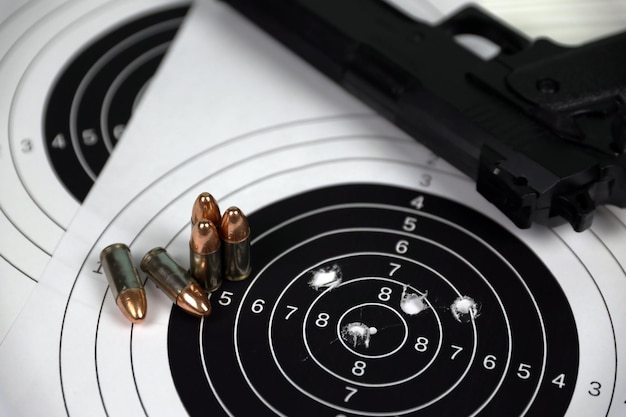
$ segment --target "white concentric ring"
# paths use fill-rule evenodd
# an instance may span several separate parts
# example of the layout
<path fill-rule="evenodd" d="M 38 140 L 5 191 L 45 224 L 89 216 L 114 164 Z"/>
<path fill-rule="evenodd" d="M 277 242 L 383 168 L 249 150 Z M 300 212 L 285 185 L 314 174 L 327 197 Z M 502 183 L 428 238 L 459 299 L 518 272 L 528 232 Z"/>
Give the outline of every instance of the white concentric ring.
<path fill-rule="evenodd" d="M 306 240 L 284 252 L 271 261 L 254 279 L 244 294 L 235 318 L 235 342 L 236 356 L 243 376 L 250 387 L 260 400 L 273 409 L 269 404 L 252 385 L 248 376 L 242 364 L 240 354 L 236 340 L 241 311 L 241 306 L 255 283 L 266 269 L 278 259 L 300 246 L 321 237 L 332 234 L 358 230 L 359 231 L 370 231 L 387 232 L 425 241 L 435 245 L 447 251 L 469 266 L 487 285 L 494 295 L 498 302 L 506 322 L 508 341 L 508 350 L 506 363 L 500 379 L 494 391 L 487 401 L 483 404 L 477 412 L 484 407 L 500 388 L 506 376 L 511 360 L 512 340 L 510 324 L 503 305 L 498 295 L 482 274 L 465 259 L 448 248 L 428 239 L 408 233 L 394 230 L 371 228 L 355 228 L 351 229 L 343 229 L 321 234 Z M 294 384 L 299 391 L 323 404 L 336 409 L 348 412 L 355 412 L 353 410 L 338 406 L 321 399 L 314 397 Z M 416 411 L 426 407 L 441 399 L 444 396 L 440 396 L 432 401 L 421 406 L 397 412 L 394 414 L 404 414 Z M 371 206 L 368 204 L 357 204 L 340 205 L 343 207 L 348 207 Z M 385 413 L 365 413 L 361 411 L 356 411 L 365 415 L 370 415 L 374 416 L 385 415 Z M 395 210 L 406 211 L 406 210 L 392 206 L 380 205 Z M 468 367 L 459 381 L 459 384 L 470 368 Z M 474 359 L 475 351 L 474 351 L 470 362 L 470 366 Z M 293 384 L 293 383 L 283 371 L 283 375 Z M 408 211 L 416 213 L 415 209 Z M 415 262 L 414 260 L 406 259 L 411 262 Z M 315 210 L 312 212 L 318 212 L 321 210 Z M 460 229 L 464 230 L 466 229 L 456 226 Z M 329 206 L 325 209 L 330 210 Z M 432 216 L 434 219 L 438 216 Z"/>
<path fill-rule="evenodd" d="M 321 368 L 336 378 L 351 384 L 366 387 L 389 387 L 405 383 L 417 377 L 432 365 L 439 353 L 441 349 L 443 337 L 443 327 L 440 319 L 434 308 L 428 303 L 431 309 L 435 312 L 439 333 L 439 339 L 436 351 L 429 362 L 422 368 L 413 374 L 400 380 L 387 383 L 366 383 L 344 377 L 333 371 L 327 367 L 317 359 L 314 351 L 310 348 L 306 332 L 306 324 L 310 312 L 313 307 L 322 297 L 330 292 L 330 290 L 326 290 L 313 301 L 307 310 L 303 319 L 303 327 L 302 331 L 306 349 L 308 354 L 317 364 Z M 405 321 L 397 311 L 386 305 L 378 303 L 370 303 L 375 304 L 388 308 L 399 316 L 405 327 L 405 337 L 400 346 L 393 351 L 387 354 L 377 356 L 378 358 L 387 357 L 398 351 L 406 341 L 408 336 L 408 327 Z M 402 287 L 407 285 L 396 280 L 381 277 L 371 278 L 356 278 L 341 284 L 341 286 L 360 281 L 372 279 L 393 283 Z M 275 351 L 272 348 L 272 353 L 277 364 L 280 367 Z M 476 329 L 474 325 L 474 343 L 477 339 Z M 353 353 L 363 357 L 375 357 L 360 354 L 353 351 Z M 281 373 L 286 374 L 281 367 Z M 473 347 L 476 348 L 476 342 Z M 269 327 L 271 328 L 271 321 Z M 409 288 L 415 289 L 410 286 Z"/>
<path fill-rule="evenodd" d="M 364 255 L 374 255 L 390 257 L 400 260 L 415 264 L 430 271 L 444 281 L 457 295 L 461 294 L 455 286 L 446 278 L 431 267 L 413 259 L 394 254 L 375 252 L 359 252 L 331 258 L 323 260 L 307 269 L 303 271 L 286 286 L 277 299 L 274 307 L 270 316 L 270 323 L 268 332 L 271 331 L 271 325 L 276 307 L 287 290 L 289 286 L 301 276 L 313 269 L 317 268 L 325 264 L 339 260 L 346 257 Z M 390 413 L 401 415 L 410 413 L 427 407 L 440 400 L 460 384 L 467 374 L 473 363 L 477 352 L 478 342 L 478 336 L 476 326 L 472 318 L 472 328 L 474 337 L 472 351 L 468 364 L 457 382 L 443 394 L 429 402 L 421 406 L 401 411 L 395 411 Z M 385 416 L 389 413 L 364 412 L 361 410 L 357 410 L 341 407 L 312 395 L 307 391 L 303 389 L 290 378 L 279 365 L 274 351 L 272 348 L 272 354 L 276 363 L 284 377 L 298 390 L 312 399 L 320 403 L 338 410 L 346 412 L 358 413 L 369 416 Z M 255 279 L 256 280 L 262 275 L 263 271 L 284 254 L 283 253 L 269 263 L 258 275 Z M 253 284 L 252 282 L 242 298 L 242 304 Z M 440 348 L 443 338 L 440 334 Z M 240 370 L 243 370 L 239 356 Z M 247 376 L 244 371 L 245 379 L 250 383 Z M 344 231 L 339 231 L 327 234 L 341 233 Z M 306 240 L 298 246 L 308 243 Z M 258 397 L 259 395 L 258 391 L 254 390 Z M 237 323 L 235 326 L 235 333 L 237 330 Z M 365 384 L 359 384 L 357 385 L 368 386 Z M 439 323 L 440 329 L 442 328 L 440 321 Z M 285 252 L 290 252 L 293 248 Z M 347 381 L 353 383 L 353 381 Z"/>

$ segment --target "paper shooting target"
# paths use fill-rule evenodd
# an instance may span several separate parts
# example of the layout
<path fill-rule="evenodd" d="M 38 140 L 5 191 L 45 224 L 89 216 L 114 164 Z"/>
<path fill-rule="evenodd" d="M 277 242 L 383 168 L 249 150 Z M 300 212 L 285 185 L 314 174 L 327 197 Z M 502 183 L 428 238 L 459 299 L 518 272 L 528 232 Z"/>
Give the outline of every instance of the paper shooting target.
<path fill-rule="evenodd" d="M 0 248 L 0 281 L 6 290 L 0 298 L 6 308 L 0 320 L 0 335 L 4 335 L 28 295 L 39 279 L 57 244 L 111 152 L 139 101 L 144 90 L 171 42 L 189 7 L 188 2 L 167 1 L 82 1 L 18 2 L 0 26 L 0 83 L 3 93 L 0 97 L 0 126 L 3 132 L 0 138 L 0 229 L 3 237 Z"/>
<path fill-rule="evenodd" d="M 64 400 L 70 415 L 79 415 L 87 404 L 101 403 L 109 415 L 130 411 L 151 416 L 172 413 L 198 415 L 433 416 L 442 415 L 513 416 L 576 415 L 578 409 L 609 411 L 616 380 L 615 336 L 605 299 L 563 238 L 553 230 L 520 233 L 476 195 L 467 179 L 403 136 L 391 137 L 376 132 L 377 119 L 361 120 L 367 130 L 345 134 L 354 127 L 349 119 L 319 120 L 249 135 L 205 151 L 159 179 L 123 209 L 92 248 L 72 286 L 64 314 L 60 355 Z M 226 282 L 212 294 L 213 315 L 201 320 L 184 314 L 148 281 L 149 315 L 144 324 L 129 326 L 117 310 L 98 264 L 98 251 L 113 241 L 128 241 L 137 261 L 152 247 L 163 246 L 183 265 L 188 265 L 189 207 L 199 192 L 210 189 L 221 205 L 247 207 L 252 230 L 252 276 L 243 282 Z M 548 256 L 530 249 L 546 241 L 559 249 Z M 85 326 L 94 329 L 92 350 L 76 350 L 85 344 Z M 314 136 L 322 127 L 335 130 L 338 135 L 322 138 Z M 75 393 L 70 387 L 85 383 L 86 375 L 89 395 Z M 395 145 L 381 157 L 377 145 L 391 142 Z M 249 149 L 252 141 L 268 150 L 261 155 Z M 317 155 L 306 165 L 298 163 L 303 155 Z M 581 303 L 596 307 L 584 310 L 572 308 Z M 170 190 L 171 200 L 164 201 L 164 189 Z M 459 191 L 454 195 L 441 194 L 450 188 Z M 221 179 L 238 177 L 237 184 Z M 99 279 L 100 294 L 92 288 Z"/>

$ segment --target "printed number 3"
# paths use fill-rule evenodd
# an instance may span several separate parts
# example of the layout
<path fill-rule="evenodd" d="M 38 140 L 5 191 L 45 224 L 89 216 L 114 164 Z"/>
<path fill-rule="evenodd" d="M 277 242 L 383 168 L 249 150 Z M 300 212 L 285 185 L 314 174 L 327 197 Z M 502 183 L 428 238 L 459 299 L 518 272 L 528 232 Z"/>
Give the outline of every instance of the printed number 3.
<path fill-rule="evenodd" d="M 591 388 L 588 392 L 591 396 L 598 397 L 601 393 L 601 387 L 602 387 L 601 383 L 597 382 L 598 381 L 595 381 L 591 382 Z"/>

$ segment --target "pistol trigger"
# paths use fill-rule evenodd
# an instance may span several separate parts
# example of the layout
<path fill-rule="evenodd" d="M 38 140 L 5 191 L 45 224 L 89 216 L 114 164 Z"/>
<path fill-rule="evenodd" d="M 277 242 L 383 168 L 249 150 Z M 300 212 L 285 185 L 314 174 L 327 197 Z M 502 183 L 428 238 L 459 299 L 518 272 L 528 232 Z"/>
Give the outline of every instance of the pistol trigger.
<path fill-rule="evenodd" d="M 553 203 L 551 216 L 561 216 L 571 224 L 575 231 L 581 232 L 589 228 L 593 221 L 596 206 L 593 199 L 590 194 L 588 189 L 579 192 L 567 195 L 558 195 Z"/>

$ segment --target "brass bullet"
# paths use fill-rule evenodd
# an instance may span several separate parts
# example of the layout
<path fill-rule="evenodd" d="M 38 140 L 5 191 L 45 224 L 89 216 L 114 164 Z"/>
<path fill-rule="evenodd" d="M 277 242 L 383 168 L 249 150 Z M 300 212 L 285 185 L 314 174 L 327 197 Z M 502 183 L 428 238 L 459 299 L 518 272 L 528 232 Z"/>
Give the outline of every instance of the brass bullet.
<path fill-rule="evenodd" d="M 141 268 L 174 303 L 185 311 L 195 316 L 200 317 L 208 316 L 211 312 L 211 305 L 208 297 L 199 284 L 190 276 L 188 272 L 172 259 L 166 251 L 166 250 L 160 247 L 156 247 L 149 251 L 143 258 L 141 262 Z"/>
<path fill-rule="evenodd" d="M 225 278 L 232 281 L 239 281 L 248 277 L 251 271 L 250 258 L 250 230 L 247 218 L 239 208 L 233 206 L 227 209 L 223 214 L 220 225 L 220 235 L 222 242 L 222 251 L 224 274 Z"/>
<path fill-rule="evenodd" d="M 222 284 L 222 271 L 220 245 L 220 237 L 216 227 L 212 221 L 205 219 L 201 219 L 192 226 L 191 238 L 189 242 L 190 254 L 190 275 L 202 286 L 205 291 L 214 291 Z"/>
<path fill-rule="evenodd" d="M 192 226 L 201 219 L 207 219 L 213 222 L 216 226 L 219 225 L 220 219 L 220 210 L 217 202 L 211 194 L 207 192 L 202 192 L 196 199 L 193 205 L 192 209 L 191 222 Z"/>
<path fill-rule="evenodd" d="M 117 243 L 108 246 L 101 251 L 100 256 L 100 260 L 112 294 L 116 301 L 117 306 L 128 320 L 135 324 L 139 324 L 144 320 L 147 310 L 147 301 L 146 296 L 140 276 L 132 261 L 130 254 L 130 250 L 127 245 L 121 243 Z"/>

